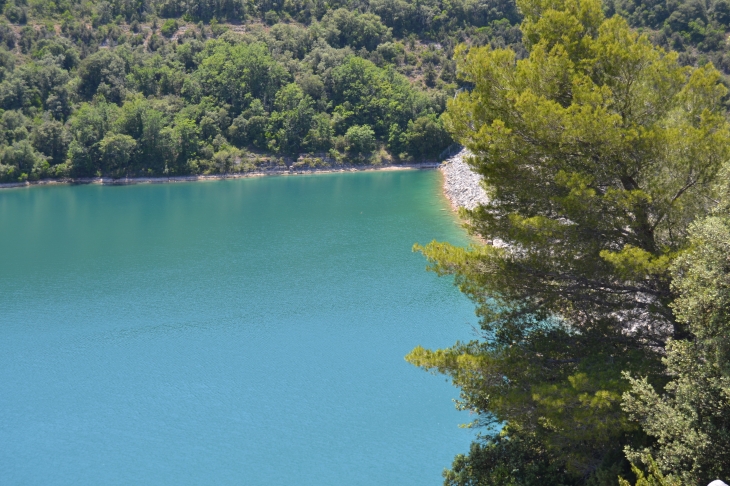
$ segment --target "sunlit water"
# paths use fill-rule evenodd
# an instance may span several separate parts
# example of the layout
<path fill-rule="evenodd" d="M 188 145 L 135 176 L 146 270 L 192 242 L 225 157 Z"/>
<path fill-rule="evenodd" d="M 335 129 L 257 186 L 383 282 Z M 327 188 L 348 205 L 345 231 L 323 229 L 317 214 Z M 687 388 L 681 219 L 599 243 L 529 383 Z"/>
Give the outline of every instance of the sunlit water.
<path fill-rule="evenodd" d="M 0 191 L 0 484 L 436 485 L 455 454 L 466 451 L 473 434 L 457 426 L 470 418 L 454 410 L 452 400 L 459 392 L 443 380 L 412 367 L 402 359 L 414 346 L 441 347 L 472 337 L 473 307 L 448 281 L 425 271 L 425 259 L 411 252 L 412 243 L 439 239 L 465 244 L 466 237 L 439 194 L 439 175 L 434 170 L 284 177 L 127 187 L 65 186 Z"/>

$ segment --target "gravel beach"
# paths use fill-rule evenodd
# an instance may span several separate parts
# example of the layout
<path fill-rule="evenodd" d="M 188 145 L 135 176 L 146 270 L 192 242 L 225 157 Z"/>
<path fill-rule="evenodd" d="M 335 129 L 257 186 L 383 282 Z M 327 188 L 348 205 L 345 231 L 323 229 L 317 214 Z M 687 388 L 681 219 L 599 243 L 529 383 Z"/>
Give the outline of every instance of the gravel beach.
<path fill-rule="evenodd" d="M 446 161 L 439 167 L 444 175 L 444 193 L 451 203 L 453 208 L 456 210 L 461 207 L 468 209 L 472 209 L 481 204 L 485 204 L 488 200 L 486 193 L 480 183 L 480 176 L 472 171 L 464 159 L 471 154 L 465 149 Z"/>

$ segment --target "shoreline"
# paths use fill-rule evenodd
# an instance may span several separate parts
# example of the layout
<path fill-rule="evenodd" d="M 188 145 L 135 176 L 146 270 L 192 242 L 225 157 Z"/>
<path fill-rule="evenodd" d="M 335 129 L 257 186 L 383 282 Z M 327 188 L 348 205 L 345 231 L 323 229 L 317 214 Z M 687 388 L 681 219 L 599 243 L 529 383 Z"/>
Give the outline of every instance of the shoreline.
<path fill-rule="evenodd" d="M 469 210 L 473 209 L 479 205 L 486 204 L 489 200 L 485 190 L 481 184 L 481 177 L 472 171 L 470 166 L 463 160 L 471 154 L 465 148 L 457 154 L 444 161 L 439 167 L 444 177 L 442 191 L 451 204 L 452 209 L 457 212 L 462 208 Z"/>
<path fill-rule="evenodd" d="M 464 159 L 470 153 L 464 149 L 457 154 L 441 162 L 428 162 L 397 165 L 347 165 L 323 168 L 291 169 L 276 169 L 260 171 L 203 175 L 186 175 L 162 177 L 140 177 L 118 178 L 104 177 L 80 178 L 43 179 L 35 181 L 11 182 L 0 183 L 0 190 L 26 187 L 60 185 L 82 185 L 93 184 L 113 186 L 117 185 L 158 184 L 210 181 L 275 176 L 311 175 L 352 172 L 416 170 L 429 170 L 438 169 L 442 175 L 441 194 L 449 201 L 452 211 L 457 213 L 463 208 L 472 209 L 480 204 L 488 203 L 488 198 L 480 182 L 480 176 L 472 171 Z"/>
<path fill-rule="evenodd" d="M 200 175 L 188 175 L 161 177 L 142 177 L 116 178 L 106 177 L 84 178 L 43 179 L 35 181 L 11 182 L 0 183 L 0 189 L 4 189 L 39 186 L 56 185 L 76 185 L 89 184 L 112 185 L 157 184 L 185 182 L 214 181 L 219 180 L 272 176 L 305 175 L 352 172 L 400 170 L 421 170 L 438 169 L 442 163 L 427 162 L 423 163 L 396 165 L 368 166 L 344 166 L 319 169 L 273 170 L 242 173 L 235 173 Z"/>
<path fill-rule="evenodd" d="M 462 209 L 471 210 L 480 205 L 487 204 L 489 200 L 488 196 L 481 183 L 481 177 L 473 171 L 464 159 L 471 155 L 468 150 L 462 149 L 459 153 L 443 162 L 439 168 L 443 177 L 442 194 L 449 202 L 453 211 L 465 226 L 469 223 L 465 214 L 461 213 Z M 485 238 L 477 234 L 469 234 L 474 241 L 481 245 L 503 246 L 502 240 Z"/>

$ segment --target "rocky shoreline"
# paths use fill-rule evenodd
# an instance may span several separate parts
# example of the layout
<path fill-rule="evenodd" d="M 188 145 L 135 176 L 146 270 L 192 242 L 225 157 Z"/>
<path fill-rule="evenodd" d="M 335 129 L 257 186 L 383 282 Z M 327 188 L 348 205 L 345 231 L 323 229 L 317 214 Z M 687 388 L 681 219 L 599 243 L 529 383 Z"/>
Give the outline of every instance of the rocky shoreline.
<path fill-rule="evenodd" d="M 228 179 L 234 179 L 275 175 L 296 175 L 330 173 L 353 172 L 383 170 L 404 170 L 435 169 L 440 166 L 436 163 L 426 163 L 395 165 L 369 166 L 341 166 L 334 168 L 288 169 L 279 169 L 263 171 L 205 175 L 195 175 L 160 177 L 146 177 L 112 178 L 108 177 L 88 178 L 44 179 L 43 180 L 5 183 L 0 183 L 0 189 L 9 188 L 63 184 L 91 184 L 112 185 L 155 184 L 179 182 L 208 181 Z"/>
<path fill-rule="evenodd" d="M 488 202 L 487 194 L 480 184 L 481 179 L 479 175 L 473 172 L 464 159 L 471 154 L 465 149 L 447 160 L 439 167 L 444 176 L 443 190 L 445 195 L 450 202 L 455 211 L 462 207 L 469 209 L 473 209 L 477 206 Z"/>

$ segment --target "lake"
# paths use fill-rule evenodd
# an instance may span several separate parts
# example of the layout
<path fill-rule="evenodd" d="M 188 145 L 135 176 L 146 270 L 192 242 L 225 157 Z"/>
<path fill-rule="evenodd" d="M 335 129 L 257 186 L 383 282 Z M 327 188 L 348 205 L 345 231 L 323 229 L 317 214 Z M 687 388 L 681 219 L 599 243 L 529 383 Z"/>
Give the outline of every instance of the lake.
<path fill-rule="evenodd" d="M 455 411 L 452 401 L 459 393 L 443 377 L 430 375 L 406 363 L 404 357 L 414 346 L 444 347 L 473 336 L 474 308 L 448 280 L 425 271 L 426 260 L 411 251 L 412 245 L 438 239 L 466 245 L 467 237 L 440 194 L 440 175 L 435 171 L 385 171 L 133 186 L 58 186 L 0 190 L 0 484 L 438 485 L 455 454 L 467 451 L 474 432 L 458 428 L 470 415 Z"/>

